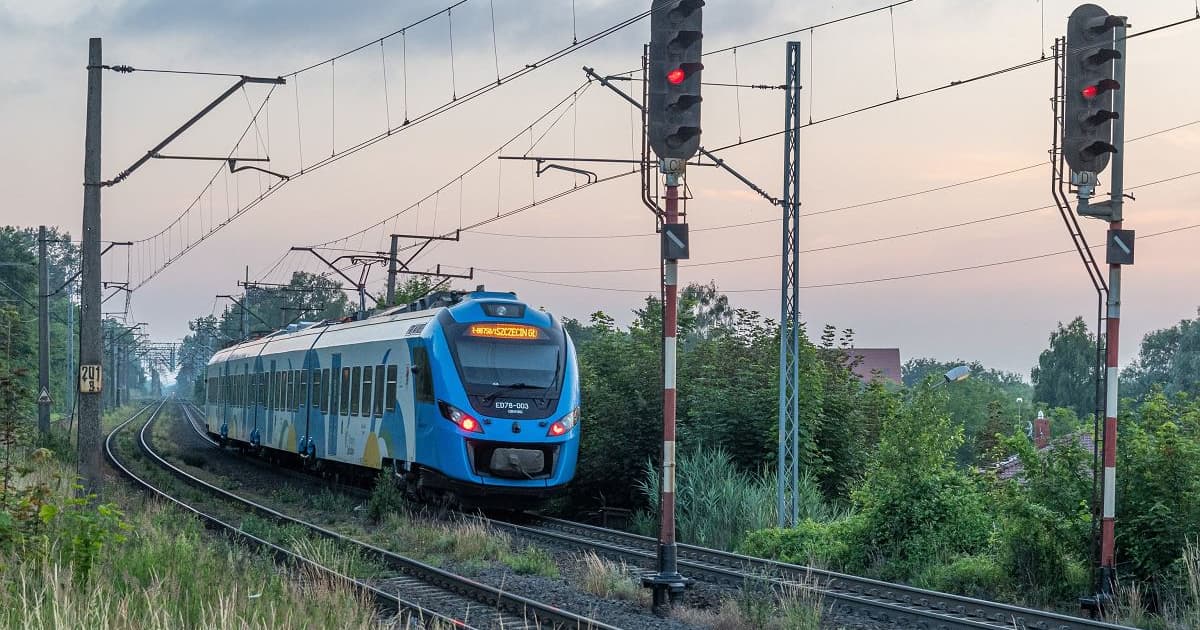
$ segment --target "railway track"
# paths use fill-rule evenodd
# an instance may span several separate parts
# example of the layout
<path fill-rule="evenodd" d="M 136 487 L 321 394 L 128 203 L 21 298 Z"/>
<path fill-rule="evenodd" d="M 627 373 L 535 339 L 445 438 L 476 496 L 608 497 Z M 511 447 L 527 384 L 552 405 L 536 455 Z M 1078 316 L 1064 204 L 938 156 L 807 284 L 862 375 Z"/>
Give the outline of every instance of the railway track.
<path fill-rule="evenodd" d="M 153 424 L 167 404 L 166 400 L 141 410 L 110 433 L 105 444 L 106 455 L 117 469 L 156 494 L 198 516 L 208 524 L 252 545 L 269 549 L 280 559 L 303 564 L 330 575 L 371 596 L 379 604 L 390 609 L 406 611 L 424 627 L 517 628 L 561 628 L 615 630 L 613 626 L 498 589 L 353 539 L 319 526 L 287 515 L 216 487 L 176 467 L 156 453 L 150 438 Z M 146 418 L 137 436 L 138 447 L 147 460 L 181 480 L 214 496 L 276 522 L 297 525 L 312 533 L 360 551 L 363 557 L 393 570 L 392 575 L 367 581 L 340 574 L 275 544 L 249 534 L 236 527 L 179 500 L 135 474 L 114 451 L 113 443 L 117 434 L 140 417 Z M 180 410 L 187 416 L 190 411 L 181 403 Z M 401 598 L 397 593 L 405 593 L 408 599 Z"/>
<path fill-rule="evenodd" d="M 929 630 L 1130 630 L 1137 629 L 1094 620 L 938 592 L 690 545 L 680 544 L 678 548 L 679 571 L 689 578 L 736 588 L 804 589 L 819 594 L 828 606 L 838 613 L 868 618 L 878 622 Z M 553 544 L 593 550 L 601 555 L 652 568 L 656 557 L 657 540 L 639 535 L 539 515 L 523 515 L 510 520 L 491 520 L 493 526 Z"/>
<path fill-rule="evenodd" d="M 922 589 L 690 545 L 680 544 L 678 548 L 680 571 L 693 579 L 733 588 L 810 589 L 825 598 L 826 603 L 838 613 L 868 618 L 881 623 L 931 630 L 1014 630 L 1137 630 L 1132 628 L 1094 620 Z M 491 526 L 562 547 L 591 550 L 605 556 L 648 568 L 655 566 L 657 540 L 643 536 L 539 515 L 524 514 L 512 519 L 487 519 Z M 212 442 L 195 423 L 193 415 L 188 412 L 188 420 L 193 429 Z"/>

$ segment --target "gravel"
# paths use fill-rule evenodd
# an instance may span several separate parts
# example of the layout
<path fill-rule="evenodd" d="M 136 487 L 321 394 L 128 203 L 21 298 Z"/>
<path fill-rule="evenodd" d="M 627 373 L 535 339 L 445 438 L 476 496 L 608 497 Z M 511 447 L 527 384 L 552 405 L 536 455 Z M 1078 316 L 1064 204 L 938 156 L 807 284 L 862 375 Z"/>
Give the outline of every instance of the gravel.
<path fill-rule="evenodd" d="M 688 624 L 678 619 L 656 617 L 649 609 L 648 591 L 642 601 L 601 598 L 577 588 L 574 584 L 581 583 L 584 570 L 580 552 L 547 548 L 559 566 L 560 576 L 552 578 L 533 575 L 519 575 L 502 563 L 456 563 L 449 561 L 437 563 L 438 567 L 518 595 L 630 630 L 652 629 L 685 630 L 712 626 Z M 163 426 L 156 431 L 156 448 L 173 462 L 219 486 L 273 506 L 285 512 L 295 512 L 294 506 L 280 506 L 275 497 L 294 488 L 308 496 L 330 486 L 325 480 L 274 468 L 229 450 L 220 451 L 197 435 L 178 412 L 163 417 Z M 713 606 L 721 599 L 710 585 L 698 584 L 685 595 L 683 604 L 701 609 Z M 328 520 L 359 520 L 359 514 L 330 515 Z"/>

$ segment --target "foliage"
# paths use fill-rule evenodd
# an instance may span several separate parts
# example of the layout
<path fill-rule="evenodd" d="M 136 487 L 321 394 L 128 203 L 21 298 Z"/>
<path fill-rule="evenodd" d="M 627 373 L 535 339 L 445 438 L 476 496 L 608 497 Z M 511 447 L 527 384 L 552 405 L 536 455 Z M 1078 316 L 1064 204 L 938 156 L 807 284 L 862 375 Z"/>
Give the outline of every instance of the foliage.
<path fill-rule="evenodd" d="M 987 368 L 978 362 L 959 359 L 947 362 L 926 358 L 910 359 L 902 368 L 905 386 L 914 387 L 930 376 L 940 380 L 942 374 L 957 366 L 965 365 L 970 368 L 970 377 L 945 389 L 947 410 L 953 423 L 963 428 L 964 441 L 955 455 L 960 466 L 967 466 L 985 462 L 996 443 L 995 433 L 1008 434 L 1026 425 L 1034 417 L 1033 390 L 1019 375 Z"/>
<path fill-rule="evenodd" d="M 385 469 L 378 476 L 367 503 L 367 518 L 374 523 L 380 523 L 388 514 L 397 512 L 404 509 L 404 499 L 403 492 L 391 472 Z"/>
<path fill-rule="evenodd" d="M 1149 332 L 1142 339 L 1138 358 L 1122 371 L 1121 378 L 1122 395 L 1135 398 L 1140 400 L 1151 394 L 1154 387 L 1159 386 L 1168 394 L 1183 392 L 1195 396 L 1200 395 L 1200 308 L 1195 319 L 1185 319 L 1173 326 Z"/>
<path fill-rule="evenodd" d="M 1124 573 L 1145 581 L 1161 575 L 1178 559 L 1190 536 L 1197 536 L 1196 523 L 1200 523 L 1200 401 L 1182 393 L 1170 398 L 1159 390 L 1152 393 L 1136 412 L 1121 419 L 1117 496 L 1122 517 L 1117 553 L 1128 565 Z"/>
<path fill-rule="evenodd" d="M 408 304 L 428 295 L 441 286 L 444 281 L 435 280 L 433 276 L 411 275 L 405 275 L 395 288 L 394 298 L 391 304 L 387 303 L 385 293 L 373 297 L 377 307 L 384 308 L 399 305 Z"/>
<path fill-rule="evenodd" d="M 730 456 L 735 466 L 743 470 L 757 470 L 775 459 L 778 429 L 778 338 L 774 326 L 755 313 L 739 309 L 728 314 L 726 322 L 713 325 L 704 337 L 694 336 L 680 361 L 681 406 L 687 410 L 679 421 L 679 442 L 683 444 L 707 443 L 721 446 Z"/>
<path fill-rule="evenodd" d="M 631 471 L 639 470 L 647 459 L 657 458 L 661 444 L 661 382 L 659 374 L 659 328 L 649 312 L 644 311 L 626 332 L 619 330 L 611 316 L 596 312 L 586 327 L 568 321 L 568 329 L 573 339 L 587 338 L 576 343 L 581 374 L 582 418 L 580 423 L 582 435 L 576 478 L 569 491 L 574 505 L 604 504 L 627 507 L 637 505 L 640 497 L 629 480 Z"/>
<path fill-rule="evenodd" d="M 0 323 L 0 373 L 14 366 L 35 366 L 37 354 L 38 240 L 37 227 L 23 228 L 4 226 L 0 228 L 0 266 Z M 50 381 L 54 412 L 63 413 L 72 406 L 68 396 L 57 385 L 68 381 L 66 354 L 68 345 L 75 340 L 67 326 L 69 310 L 78 322 L 78 306 L 72 299 L 75 284 L 66 282 L 77 270 L 79 252 L 68 234 L 50 225 L 47 230 L 47 261 L 49 289 L 52 293 L 66 284 L 63 290 L 48 298 L 49 324 Z M 36 383 L 36 371 L 25 371 L 21 377 L 31 389 Z"/>
<path fill-rule="evenodd" d="M 988 553 L 958 556 L 946 563 L 937 563 L 927 566 L 913 581 L 915 586 L 942 592 L 949 592 L 984 599 L 997 599 L 1008 580 L 1008 575 L 992 555 Z"/>
<path fill-rule="evenodd" d="M 1096 340 L 1081 317 L 1077 317 L 1064 327 L 1061 322 L 1049 337 L 1050 347 L 1039 355 L 1038 364 L 1031 372 L 1035 399 L 1059 407 L 1068 407 L 1080 416 L 1092 413 L 1095 408 L 1095 390 L 1094 371 L 1097 365 Z"/>
<path fill-rule="evenodd" d="M 867 535 L 863 552 L 875 561 L 877 571 L 884 578 L 903 578 L 914 574 L 927 563 L 955 555 L 975 552 L 982 548 L 989 529 L 984 497 L 976 480 L 954 465 L 953 454 L 962 442 L 962 429 L 952 425 L 944 409 L 945 394 L 924 384 L 916 389 L 898 413 L 885 419 L 880 442 L 864 483 L 854 491 L 853 497 L 866 522 Z"/>
<path fill-rule="evenodd" d="M 1009 579 L 1008 595 L 1036 601 L 1067 601 L 1083 592 L 1088 586 L 1087 558 L 1091 519 L 1089 508 L 1092 490 L 1091 469 L 1091 454 L 1083 449 L 1074 435 L 1058 440 L 1052 449 L 1037 451 L 1025 436 L 1020 434 L 1003 439 L 1004 447 L 1019 458 L 1023 469 L 1019 478 L 997 481 L 992 493 L 998 524 L 992 535 L 991 548 L 998 565 Z"/>
<path fill-rule="evenodd" d="M 795 564 L 809 565 L 841 571 L 855 572 L 864 570 L 861 551 L 866 534 L 866 521 L 859 513 L 824 522 L 808 518 L 801 521 L 794 527 L 765 529 L 752 532 L 746 537 L 738 548 L 739 552 L 756 557 L 768 557 Z"/>
<path fill-rule="evenodd" d="M 502 561 L 516 573 L 520 575 L 536 575 L 544 577 L 558 577 L 559 573 L 558 565 L 550 554 L 542 548 L 531 546 L 527 546 L 518 552 L 506 554 L 502 557 Z"/>
<path fill-rule="evenodd" d="M 721 549 L 734 549 L 747 532 L 772 526 L 777 522 L 776 477 L 771 473 L 754 474 L 742 472 L 732 465 L 730 455 L 720 447 L 712 449 L 700 446 L 695 449 L 681 453 L 677 462 L 676 485 L 676 527 L 678 540 L 692 544 Z M 806 475 L 802 480 L 800 491 L 801 518 L 827 519 L 832 515 L 815 483 Z M 650 506 L 648 515 L 657 515 L 660 495 L 660 470 L 649 463 L 644 466 L 643 478 L 637 482 Z M 641 519 L 645 522 L 654 522 L 653 516 Z"/>
<path fill-rule="evenodd" d="M 776 463 L 778 438 L 779 339 L 777 325 L 756 312 L 731 308 L 727 299 L 710 284 L 685 287 L 680 298 L 677 410 L 677 441 L 682 451 L 703 444 L 722 447 L 736 469 L 752 476 Z M 609 315 L 597 312 L 587 324 L 568 319 L 564 323 L 576 346 L 582 372 L 583 432 L 579 465 L 569 504 L 575 509 L 587 509 L 597 504 L 634 508 L 644 505 L 644 497 L 630 489 L 627 472 L 659 458 L 661 426 L 661 301 L 650 296 L 627 329 L 621 329 Z M 799 451 L 801 464 L 834 502 L 848 502 L 849 490 L 864 473 L 870 453 L 879 434 L 880 418 L 896 405 L 896 395 L 879 382 L 864 387 L 851 371 L 844 351 L 852 344 L 853 332 L 829 328 L 819 349 L 801 335 L 798 390 L 799 416 Z"/>
<path fill-rule="evenodd" d="M 279 569 L 268 556 L 247 553 L 243 548 L 206 536 L 199 520 L 154 502 L 141 505 L 124 495 L 113 497 L 131 509 L 124 541 L 112 541 L 103 553 L 94 556 L 91 572 L 85 576 L 66 559 L 65 548 L 72 529 L 48 526 L 44 555 L 0 553 L 0 622 L 3 627 L 141 628 L 145 629 L 238 627 L 260 629 L 327 627 L 352 628 L 380 627 L 370 605 L 340 584 L 320 575 L 304 573 L 298 577 Z M 62 505 L 68 486 L 57 489 L 52 502 Z M 51 476 L 67 472 L 61 469 L 48 471 Z"/>

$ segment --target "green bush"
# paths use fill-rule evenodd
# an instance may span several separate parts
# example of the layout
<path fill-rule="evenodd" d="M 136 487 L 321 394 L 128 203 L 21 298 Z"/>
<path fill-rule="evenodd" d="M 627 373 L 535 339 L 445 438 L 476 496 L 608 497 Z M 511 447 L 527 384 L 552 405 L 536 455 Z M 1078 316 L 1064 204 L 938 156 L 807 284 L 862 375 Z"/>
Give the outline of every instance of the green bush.
<path fill-rule="evenodd" d="M 385 469 L 379 474 L 367 504 L 367 515 L 372 523 L 380 523 L 387 514 L 401 511 L 404 507 L 404 494 L 391 472 Z"/>
<path fill-rule="evenodd" d="M 720 447 L 711 449 L 700 446 L 695 450 L 681 454 L 678 460 L 676 483 L 676 521 L 679 541 L 696 545 L 727 550 L 736 548 L 747 533 L 772 526 L 777 523 L 776 479 L 774 473 L 747 474 L 737 469 L 727 451 Z M 656 531 L 660 482 L 658 469 L 647 462 L 639 486 L 652 508 L 635 519 L 635 525 L 647 534 Z M 815 481 L 806 474 L 802 479 L 798 491 L 801 518 L 824 520 L 836 515 L 837 511 L 827 506 Z"/>
<path fill-rule="evenodd" d="M 1009 581 L 1007 572 L 991 554 L 977 554 L 958 557 L 948 564 L 931 564 L 915 578 L 914 584 L 919 587 L 942 592 L 950 592 L 983 599 L 996 599 L 1000 593 L 1004 592 Z"/>
<path fill-rule="evenodd" d="M 861 515 L 851 515 L 834 521 L 822 522 L 806 519 L 793 528 L 781 529 L 777 528 L 761 530 L 750 533 L 738 548 L 739 552 L 756 557 L 770 558 L 789 563 L 843 571 L 861 570 L 863 557 L 863 540 L 865 521 Z"/>

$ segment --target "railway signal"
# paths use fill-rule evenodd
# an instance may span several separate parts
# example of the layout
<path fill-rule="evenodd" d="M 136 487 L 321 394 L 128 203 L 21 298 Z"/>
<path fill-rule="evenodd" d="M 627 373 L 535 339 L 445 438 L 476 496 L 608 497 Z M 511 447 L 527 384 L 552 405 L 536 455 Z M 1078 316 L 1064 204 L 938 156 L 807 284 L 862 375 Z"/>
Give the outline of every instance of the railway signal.
<path fill-rule="evenodd" d="M 1103 448 L 1102 494 L 1096 498 L 1100 527 L 1098 593 L 1080 599 L 1084 607 L 1103 612 L 1113 601 L 1115 582 L 1116 451 L 1118 431 L 1118 355 L 1121 309 L 1121 267 L 1133 263 L 1134 233 L 1123 226 L 1124 122 L 1127 18 L 1111 15 L 1096 4 L 1083 4 L 1069 16 L 1063 65 L 1062 156 L 1071 169 L 1070 177 L 1077 196 L 1075 210 L 1080 215 L 1098 218 L 1109 222 L 1106 262 L 1110 265 L 1107 284 L 1094 260 L 1089 263 L 1093 279 L 1106 302 L 1104 314 L 1104 420 L 1101 441 Z M 1099 175 L 1112 161 L 1106 201 L 1092 202 Z"/>
<path fill-rule="evenodd" d="M 700 145 L 701 83 L 702 8 L 705 0 L 653 0 L 651 18 L 651 38 L 648 69 L 648 135 L 650 145 L 660 159 L 674 158 L 685 160 L 695 155 Z"/>
<path fill-rule="evenodd" d="M 1094 185 L 1095 176 L 1108 166 L 1110 155 L 1122 150 L 1114 136 L 1114 125 L 1122 125 L 1120 108 L 1116 107 L 1114 94 L 1123 87 L 1116 77 L 1123 76 L 1124 57 L 1116 46 L 1116 32 L 1125 28 L 1125 17 L 1112 15 L 1095 4 L 1084 4 L 1075 9 L 1068 20 L 1066 53 L 1064 62 L 1065 82 L 1065 106 L 1063 124 L 1063 155 L 1072 171 L 1082 174 L 1077 178 L 1077 185 Z"/>

